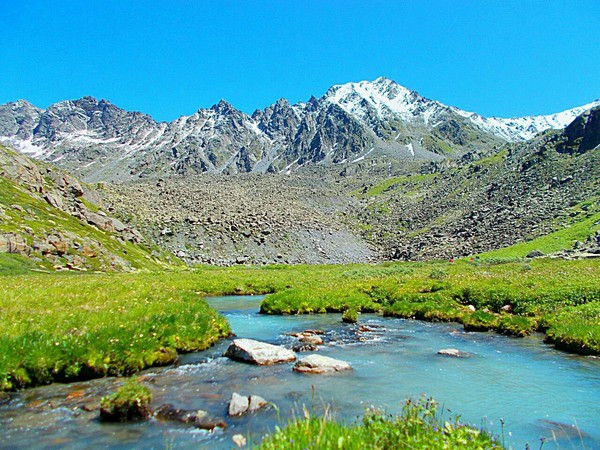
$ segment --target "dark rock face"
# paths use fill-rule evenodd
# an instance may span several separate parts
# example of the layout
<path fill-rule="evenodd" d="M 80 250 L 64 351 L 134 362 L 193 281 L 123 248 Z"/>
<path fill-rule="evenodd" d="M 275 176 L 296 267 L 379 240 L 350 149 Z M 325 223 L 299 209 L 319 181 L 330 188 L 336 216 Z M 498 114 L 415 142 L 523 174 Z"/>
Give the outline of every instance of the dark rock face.
<path fill-rule="evenodd" d="M 600 107 L 588 111 L 577 117 L 565 130 L 557 146 L 557 151 L 567 153 L 576 153 L 581 154 L 593 149 L 600 145 Z"/>

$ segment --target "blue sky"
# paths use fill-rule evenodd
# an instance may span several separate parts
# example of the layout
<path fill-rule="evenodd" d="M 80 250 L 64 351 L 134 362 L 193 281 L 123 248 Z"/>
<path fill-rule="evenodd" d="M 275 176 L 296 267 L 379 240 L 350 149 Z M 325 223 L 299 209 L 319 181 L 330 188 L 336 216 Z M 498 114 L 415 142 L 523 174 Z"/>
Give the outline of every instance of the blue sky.
<path fill-rule="evenodd" d="M 506 117 L 556 112 L 600 98 L 600 1 L 533 1 L 529 0 L 435 1 L 326 0 L 268 1 L 126 1 L 52 1 L 0 0 L 0 26 L 3 34 L 0 44 L 0 103 L 24 98 L 43 108 L 56 101 L 89 95 L 106 99 L 123 108 L 145 112 L 160 120 L 170 120 L 216 103 L 223 98 L 248 114 L 283 97 L 295 102 L 307 100 L 311 95 L 320 96 L 332 85 L 387 76 L 429 98 L 488 116 Z"/>

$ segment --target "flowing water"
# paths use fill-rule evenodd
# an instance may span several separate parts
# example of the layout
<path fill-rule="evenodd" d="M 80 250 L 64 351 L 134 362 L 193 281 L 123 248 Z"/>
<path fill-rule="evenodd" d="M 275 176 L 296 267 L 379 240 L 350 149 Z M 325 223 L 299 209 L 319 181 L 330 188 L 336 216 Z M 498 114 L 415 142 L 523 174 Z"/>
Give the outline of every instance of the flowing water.
<path fill-rule="evenodd" d="M 317 329 L 325 331 L 325 344 L 318 353 L 350 362 L 354 371 L 331 375 L 309 375 L 292 372 L 290 363 L 261 367 L 231 361 L 221 356 L 230 341 L 224 341 L 206 352 L 184 355 L 178 366 L 146 371 L 143 379 L 153 392 L 153 407 L 168 402 L 181 409 L 204 409 L 215 418 L 226 418 L 227 403 L 233 392 L 260 395 L 277 406 L 238 418 L 228 418 L 228 429 L 209 432 L 174 423 L 152 421 L 130 424 L 105 424 L 98 421 L 99 398 L 116 389 L 122 380 L 108 378 L 82 383 L 46 386 L 14 394 L 0 406 L 0 448 L 233 448 L 232 435 L 241 433 L 255 443 L 277 424 L 302 411 L 302 404 L 316 412 L 326 408 L 339 418 L 354 422 L 370 404 L 392 413 L 399 413 L 406 398 L 419 398 L 422 394 L 433 397 L 443 406 L 445 416 L 460 414 L 462 421 L 486 428 L 504 439 L 506 446 L 513 449 L 539 448 L 543 436 L 546 440 L 542 448 L 600 448 L 600 359 L 565 354 L 543 344 L 539 336 L 518 339 L 487 333 L 467 333 L 457 324 L 435 324 L 363 314 L 358 322 L 368 328 L 342 324 L 340 314 L 296 316 L 264 316 L 257 314 L 262 297 L 222 297 L 209 299 L 209 303 L 227 317 L 236 336 L 290 346 L 297 342 L 287 332 Z M 467 358 L 444 357 L 436 353 L 441 348 L 456 348 L 471 355 Z"/>

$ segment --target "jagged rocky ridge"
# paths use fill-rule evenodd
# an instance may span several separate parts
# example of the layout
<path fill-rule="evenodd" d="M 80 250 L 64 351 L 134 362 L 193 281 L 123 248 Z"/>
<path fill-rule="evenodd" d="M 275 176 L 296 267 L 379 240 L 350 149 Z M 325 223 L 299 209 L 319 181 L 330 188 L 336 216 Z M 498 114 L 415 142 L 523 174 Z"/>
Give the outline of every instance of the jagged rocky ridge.
<path fill-rule="evenodd" d="M 349 83 L 332 87 L 320 98 L 293 105 L 284 99 L 249 116 L 224 101 L 168 123 L 154 121 L 150 116 L 136 112 L 127 112 L 104 100 L 98 101 L 90 97 L 56 103 L 44 111 L 22 100 L 0 106 L 0 139 L 23 152 L 70 170 L 87 181 L 123 181 L 140 178 L 209 173 L 287 173 L 307 165 L 331 166 L 356 163 L 367 160 L 377 163 L 385 161 L 439 160 L 459 157 L 470 152 L 487 153 L 506 142 L 522 141 L 550 128 L 563 128 L 580 113 L 600 103 L 596 102 L 554 115 L 511 119 L 486 118 L 427 99 L 382 76 L 372 82 Z"/>

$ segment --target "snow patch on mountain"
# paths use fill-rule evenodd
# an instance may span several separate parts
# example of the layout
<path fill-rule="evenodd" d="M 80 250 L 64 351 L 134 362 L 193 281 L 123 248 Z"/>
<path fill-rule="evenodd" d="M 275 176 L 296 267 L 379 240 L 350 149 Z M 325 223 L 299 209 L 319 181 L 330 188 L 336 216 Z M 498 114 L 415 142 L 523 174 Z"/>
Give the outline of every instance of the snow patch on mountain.
<path fill-rule="evenodd" d="M 563 129 L 568 125 L 579 115 L 586 111 L 595 107 L 600 106 L 600 99 L 591 103 L 550 115 L 543 115 L 512 118 L 486 118 L 475 113 L 465 111 L 455 108 L 452 109 L 458 114 L 470 120 L 481 129 L 492 133 L 502 138 L 512 142 L 524 141 L 532 138 L 539 133 L 551 129 Z"/>
<path fill-rule="evenodd" d="M 600 99 L 585 105 L 550 115 L 531 116 L 514 118 L 486 118 L 476 113 L 465 111 L 455 107 L 448 106 L 436 101 L 427 99 L 389 79 L 381 77 L 373 81 L 365 81 L 348 83 L 334 86 L 328 90 L 324 97 L 328 101 L 337 105 L 364 123 L 368 123 L 369 114 L 372 110 L 380 120 L 395 116 L 407 122 L 420 122 L 428 125 L 431 119 L 445 112 L 451 112 L 467 119 L 478 128 L 511 142 L 516 142 L 530 139 L 539 133 L 551 129 L 563 129 L 579 115 L 585 111 L 600 105 Z M 431 126 L 436 127 L 440 125 L 442 121 L 437 121 Z"/>

